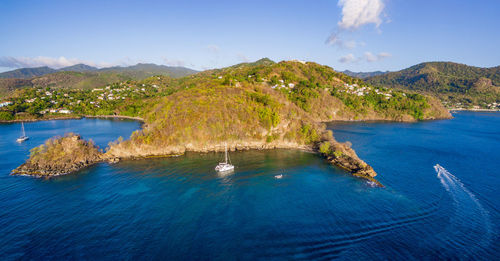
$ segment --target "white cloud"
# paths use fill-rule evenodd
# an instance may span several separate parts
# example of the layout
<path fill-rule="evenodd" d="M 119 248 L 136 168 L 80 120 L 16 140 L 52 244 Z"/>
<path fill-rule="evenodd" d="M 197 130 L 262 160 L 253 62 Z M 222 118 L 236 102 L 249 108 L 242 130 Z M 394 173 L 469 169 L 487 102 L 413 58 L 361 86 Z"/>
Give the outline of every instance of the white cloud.
<path fill-rule="evenodd" d="M 342 10 L 341 20 L 338 22 L 336 31 L 329 36 L 325 43 L 329 45 L 336 45 L 343 48 L 352 49 L 359 45 L 361 45 L 354 41 L 343 41 L 339 36 L 346 31 L 354 31 L 367 24 L 374 24 L 378 28 L 382 22 L 382 15 L 386 20 L 390 19 L 383 14 L 384 6 L 383 0 L 339 0 L 338 5 Z"/>
<path fill-rule="evenodd" d="M 348 54 L 344 56 L 339 59 L 339 62 L 344 63 L 351 63 L 356 61 L 357 60 L 353 54 Z"/>
<path fill-rule="evenodd" d="M 365 52 L 364 55 L 365 60 L 368 62 L 374 62 L 379 61 L 381 60 L 392 56 L 391 54 L 386 52 L 382 52 L 376 55 L 375 55 L 370 52 Z"/>
<path fill-rule="evenodd" d="M 358 45 L 356 41 L 352 40 L 348 41 L 344 41 L 343 43 L 343 47 L 347 48 L 348 49 L 352 49 L 356 47 Z"/>
<path fill-rule="evenodd" d="M 341 29 L 348 30 L 355 30 L 362 26 L 366 24 L 375 24 L 376 27 L 379 27 L 382 22 L 381 15 L 384 8 L 384 4 L 382 0 L 340 0 L 338 4 L 342 9 L 342 19 L 338 24 Z"/>
<path fill-rule="evenodd" d="M 326 39 L 325 43 L 329 45 L 339 44 L 340 40 L 341 41 L 338 36 L 337 33 L 333 33 Z"/>
<path fill-rule="evenodd" d="M 379 58 L 385 58 L 393 56 L 389 53 L 385 52 L 382 52 L 378 54 Z"/>
<path fill-rule="evenodd" d="M 217 53 L 221 50 L 220 49 L 219 46 L 215 45 L 209 45 L 206 47 L 210 52 Z"/>
<path fill-rule="evenodd" d="M 391 54 L 386 52 L 382 52 L 376 55 L 370 52 L 365 52 L 363 56 L 361 57 L 357 57 L 355 56 L 351 53 L 341 57 L 338 62 L 345 63 L 351 63 L 364 61 L 369 62 L 376 62 L 392 56 Z"/>
<path fill-rule="evenodd" d="M 366 60 L 366 61 L 370 62 L 374 62 L 378 60 L 378 57 L 370 52 L 365 52 L 364 57 Z"/>
<path fill-rule="evenodd" d="M 0 57 L 0 67 L 14 68 L 35 67 L 47 66 L 53 68 L 58 69 L 64 67 L 70 66 L 81 63 L 92 66 L 99 67 L 111 66 L 111 64 L 105 63 L 96 63 L 91 61 L 87 61 L 78 59 L 69 59 L 65 57 L 61 57 L 57 58 L 40 56 L 38 57 L 7 57 Z"/>
<path fill-rule="evenodd" d="M 186 62 L 182 60 L 177 59 L 173 59 L 163 58 L 163 61 L 165 65 L 171 66 L 184 67 L 186 66 Z"/>
<path fill-rule="evenodd" d="M 358 44 L 357 42 L 353 40 L 345 41 L 339 38 L 339 35 L 336 33 L 332 33 L 327 39 L 325 42 L 326 44 L 331 45 L 335 45 L 339 47 L 347 49 L 352 49 L 359 45 Z"/>

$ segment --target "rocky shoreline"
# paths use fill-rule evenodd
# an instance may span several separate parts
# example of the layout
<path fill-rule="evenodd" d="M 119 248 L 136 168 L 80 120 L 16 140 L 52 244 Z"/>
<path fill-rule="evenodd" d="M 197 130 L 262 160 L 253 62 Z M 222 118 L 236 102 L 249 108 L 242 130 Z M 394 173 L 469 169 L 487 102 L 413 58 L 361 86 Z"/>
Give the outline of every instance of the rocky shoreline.
<path fill-rule="evenodd" d="M 64 136 L 50 139 L 40 146 L 33 148 L 29 159 L 11 172 L 11 175 L 22 175 L 38 177 L 50 177 L 63 175 L 75 172 L 99 162 L 105 159 L 104 155 L 93 142 L 84 140 L 77 134 L 69 133 Z"/>
<path fill-rule="evenodd" d="M 111 118 L 120 119 L 127 119 L 139 121 L 144 122 L 144 119 L 140 117 L 125 116 L 121 115 L 86 115 L 82 117 L 89 118 L 98 118 L 107 119 Z"/>
<path fill-rule="evenodd" d="M 29 118 L 25 119 L 5 120 L 0 120 L 0 123 L 7 123 L 28 122 L 48 121 L 55 120 L 70 120 L 74 119 L 91 118 L 97 118 L 108 119 L 112 118 L 121 119 L 127 119 L 134 120 L 142 122 L 144 122 L 144 119 L 140 117 L 125 116 L 119 115 L 73 115 L 71 116 L 52 117 L 42 118 Z"/>
<path fill-rule="evenodd" d="M 448 110 L 451 112 L 464 111 L 481 112 L 500 112 L 500 109 L 473 109 L 457 108 L 452 108 Z"/>
<path fill-rule="evenodd" d="M 35 164 L 24 163 L 17 168 L 12 171 L 10 175 L 30 176 L 38 178 L 49 177 L 53 177 L 65 175 L 77 172 L 85 168 L 93 165 L 101 161 L 96 161 L 94 162 L 81 162 L 73 164 L 69 166 L 61 167 L 56 166 L 52 167 L 41 167 Z"/>
<path fill-rule="evenodd" d="M 83 117 L 81 116 L 68 116 L 66 117 L 56 117 L 42 118 L 28 119 L 24 119 L 6 120 L 0 120 L 0 123 L 10 123 L 27 122 L 35 122 L 42 121 L 61 120 L 65 120 L 80 119 Z"/>
<path fill-rule="evenodd" d="M 69 134 L 64 137 L 50 140 L 44 145 L 40 146 L 44 151 L 31 156 L 27 161 L 11 172 L 12 175 L 20 175 L 36 177 L 54 177 L 74 173 L 92 165 L 102 162 L 107 162 L 111 164 L 124 160 L 132 160 L 152 158 L 181 156 L 188 152 L 206 153 L 224 151 L 224 147 L 219 144 L 213 144 L 199 147 L 189 144 L 186 146 L 175 146 L 164 148 L 160 151 L 153 151 L 149 150 L 148 153 L 122 153 L 115 148 L 105 153 L 96 152 L 96 148 L 92 145 L 82 140 L 79 135 Z M 331 164 L 346 170 L 354 176 L 370 181 L 380 187 L 384 186 L 374 178 L 377 175 L 373 168 L 358 158 L 353 150 L 339 143 L 335 145 L 343 150 L 342 156 L 324 155 L 318 152 L 316 147 L 287 142 L 266 143 L 253 141 L 251 142 L 243 142 L 238 142 L 228 143 L 229 150 L 234 151 L 260 150 L 277 149 L 295 149 L 320 154 Z M 52 150 L 67 151 L 66 157 L 54 160 L 49 156 L 45 155 L 57 144 L 63 144 L 67 144 L 65 149 L 58 148 Z M 82 154 L 73 148 L 78 147 L 82 148 L 82 144 L 84 145 L 83 149 L 88 150 L 93 150 L 93 152 L 84 157 L 78 157 L 74 154 Z M 41 156 L 43 160 L 35 157 Z"/>

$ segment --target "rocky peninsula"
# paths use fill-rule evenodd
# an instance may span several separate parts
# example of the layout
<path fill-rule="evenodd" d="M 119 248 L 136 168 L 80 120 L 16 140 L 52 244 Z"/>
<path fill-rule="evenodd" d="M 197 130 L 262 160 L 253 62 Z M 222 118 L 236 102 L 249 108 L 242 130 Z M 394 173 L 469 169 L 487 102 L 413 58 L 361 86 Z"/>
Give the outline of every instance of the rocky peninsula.
<path fill-rule="evenodd" d="M 99 149 L 92 141 L 85 141 L 78 135 L 73 133 L 69 133 L 64 136 L 52 138 L 48 140 L 43 144 L 31 150 L 30 158 L 23 164 L 12 171 L 12 175 L 26 175 L 38 177 L 46 177 L 57 176 L 72 173 L 101 161 L 105 158 L 103 153 Z"/>

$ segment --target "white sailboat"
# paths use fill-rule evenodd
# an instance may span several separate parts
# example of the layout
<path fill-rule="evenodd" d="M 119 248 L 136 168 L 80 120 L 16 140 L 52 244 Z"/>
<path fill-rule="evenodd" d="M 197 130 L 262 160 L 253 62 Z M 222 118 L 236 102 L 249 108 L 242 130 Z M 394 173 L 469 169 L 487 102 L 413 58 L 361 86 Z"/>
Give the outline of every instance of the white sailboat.
<path fill-rule="evenodd" d="M 22 123 L 22 136 L 16 139 L 16 141 L 20 143 L 25 141 L 29 139 L 28 135 L 27 137 L 26 135 L 23 122 Z"/>
<path fill-rule="evenodd" d="M 215 168 L 216 171 L 219 172 L 226 172 L 234 170 L 234 166 L 232 165 L 228 156 L 227 149 L 227 144 L 225 144 L 225 162 L 220 162 Z"/>

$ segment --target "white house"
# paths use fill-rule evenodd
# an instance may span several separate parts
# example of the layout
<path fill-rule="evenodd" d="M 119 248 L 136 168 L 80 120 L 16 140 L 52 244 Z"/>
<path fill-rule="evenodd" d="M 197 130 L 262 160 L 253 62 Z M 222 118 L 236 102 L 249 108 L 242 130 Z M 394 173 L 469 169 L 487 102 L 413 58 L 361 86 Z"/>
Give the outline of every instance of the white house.
<path fill-rule="evenodd" d="M 59 109 L 58 113 L 59 111 L 59 113 L 68 114 L 72 113 L 72 111 L 71 110 L 63 109 Z"/>
<path fill-rule="evenodd" d="M 7 101 L 0 103 L 0 107 L 2 107 L 7 106 L 12 104 L 12 102 L 10 101 Z"/>

